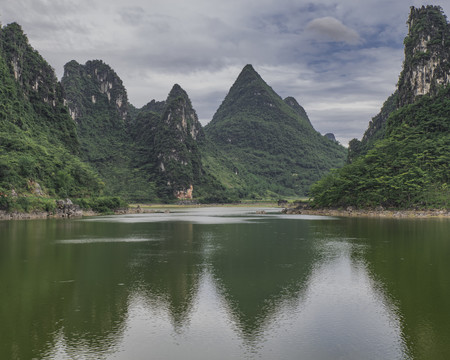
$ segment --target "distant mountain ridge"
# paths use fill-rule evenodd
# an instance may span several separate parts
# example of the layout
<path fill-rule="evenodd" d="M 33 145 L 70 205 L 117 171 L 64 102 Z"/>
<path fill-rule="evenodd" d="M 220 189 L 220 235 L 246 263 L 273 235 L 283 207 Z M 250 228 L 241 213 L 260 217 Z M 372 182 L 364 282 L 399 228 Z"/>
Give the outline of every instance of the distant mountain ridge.
<path fill-rule="evenodd" d="M 305 194 L 310 184 L 331 168 L 342 165 L 345 154 L 344 148 L 316 132 L 302 106 L 291 96 L 283 100 L 264 82 L 250 64 L 245 67 L 209 126 L 202 128 L 188 95 L 179 85 L 175 84 L 164 102 L 153 100 L 138 110 L 130 103 L 123 82 L 111 67 L 100 60 L 91 60 L 82 65 L 73 60 L 66 64 L 61 82 L 57 80 L 54 71 L 31 46 L 19 25 L 12 24 L 2 28 L 0 59 L 2 82 L 5 90 L 1 92 L 0 145 L 0 193 L 25 193 L 39 187 L 39 193 L 54 196 L 120 195 L 131 201 L 161 201 L 198 199 L 210 202 L 238 201 L 244 198 L 276 198 L 280 196 L 297 196 Z"/>

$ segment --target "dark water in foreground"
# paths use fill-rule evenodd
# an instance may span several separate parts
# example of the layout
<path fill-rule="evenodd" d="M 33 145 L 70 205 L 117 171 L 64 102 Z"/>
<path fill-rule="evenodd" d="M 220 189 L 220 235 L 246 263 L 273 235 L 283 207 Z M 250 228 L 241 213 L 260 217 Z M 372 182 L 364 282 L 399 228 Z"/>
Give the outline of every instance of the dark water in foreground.
<path fill-rule="evenodd" d="M 330 359 L 449 359 L 450 355 L 450 220 L 349 219 L 255 214 L 256 209 L 228 208 L 188 209 L 178 213 L 107 217 L 78 220 L 10 221 L 0 222 L 0 359 Z"/>

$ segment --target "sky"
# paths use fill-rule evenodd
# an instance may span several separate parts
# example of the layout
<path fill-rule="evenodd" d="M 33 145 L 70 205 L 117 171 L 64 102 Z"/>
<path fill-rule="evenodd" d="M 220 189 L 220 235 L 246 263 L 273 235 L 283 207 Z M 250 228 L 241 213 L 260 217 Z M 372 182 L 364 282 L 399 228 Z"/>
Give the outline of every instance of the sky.
<path fill-rule="evenodd" d="M 333 132 L 340 143 L 346 146 L 352 138 L 361 138 L 370 121 L 379 111 L 383 103 L 395 90 L 403 60 L 403 40 L 407 33 L 407 22 L 410 6 L 439 5 L 450 18 L 450 4 L 448 0 L 436 4 L 412 0 L 210 0 L 0 0 L 0 22 L 4 25 L 15 21 L 21 25 L 31 44 L 55 70 L 58 78 L 62 77 L 64 64 L 74 59 L 83 65 L 87 60 L 100 59 L 112 67 L 122 80 L 127 90 L 129 100 L 135 107 L 141 107 L 153 99 L 164 101 L 175 82 L 187 92 L 203 126 L 210 121 L 244 66 L 249 63 L 281 97 L 293 96 L 305 109 L 315 129 L 323 134 Z"/>

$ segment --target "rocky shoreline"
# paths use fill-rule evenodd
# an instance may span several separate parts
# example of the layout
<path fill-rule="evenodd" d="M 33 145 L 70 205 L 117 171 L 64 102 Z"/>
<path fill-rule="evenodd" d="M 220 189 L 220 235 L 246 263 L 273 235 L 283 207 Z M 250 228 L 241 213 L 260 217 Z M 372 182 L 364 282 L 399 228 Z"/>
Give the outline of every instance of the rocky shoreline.
<path fill-rule="evenodd" d="M 35 211 L 27 213 L 21 212 L 8 212 L 0 209 L 0 220 L 21 220 L 44 219 L 50 219 L 63 218 L 67 219 L 72 218 L 79 218 L 89 216 L 99 216 L 103 214 L 90 210 L 82 210 L 79 206 L 72 203 L 69 199 L 57 201 L 57 207 L 54 212 L 40 211 Z M 114 215 L 136 214 L 151 213 L 169 213 L 169 210 L 152 209 L 142 208 L 139 206 L 135 207 L 132 207 L 115 210 Z"/>
<path fill-rule="evenodd" d="M 88 212 L 84 211 L 77 205 L 73 204 L 70 199 L 64 200 L 56 200 L 56 207 L 53 212 L 43 211 L 35 211 L 27 213 L 21 212 L 8 212 L 0 209 L 0 220 L 26 220 L 35 219 L 58 218 L 69 218 L 80 217 L 85 216 Z"/>
<path fill-rule="evenodd" d="M 285 214 L 292 214 L 315 215 L 325 216 L 346 217 L 362 217 L 385 218 L 450 218 L 450 209 L 422 210 L 401 210 L 395 209 L 393 210 L 380 208 L 372 209 L 355 209 L 350 207 L 345 209 L 322 209 L 300 208 L 286 208 L 281 211 Z"/>

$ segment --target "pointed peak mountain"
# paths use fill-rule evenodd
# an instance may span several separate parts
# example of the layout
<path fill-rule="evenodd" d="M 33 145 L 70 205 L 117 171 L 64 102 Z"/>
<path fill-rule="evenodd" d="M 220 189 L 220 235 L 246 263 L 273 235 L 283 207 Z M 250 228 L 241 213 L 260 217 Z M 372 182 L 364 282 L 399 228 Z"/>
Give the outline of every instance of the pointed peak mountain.
<path fill-rule="evenodd" d="M 167 103 L 174 99 L 181 98 L 182 98 L 189 101 L 189 105 L 190 104 L 190 100 L 188 95 L 186 91 L 178 84 L 174 84 L 170 92 L 169 93 L 167 100 Z"/>
<path fill-rule="evenodd" d="M 180 85 L 176 84 L 172 87 L 165 103 L 166 105 L 162 118 L 163 122 L 174 125 L 180 132 L 179 136 L 183 137 L 189 135 L 195 140 L 204 136 L 202 127 L 198 119 L 196 112 L 193 107 L 188 95 L 185 90 L 182 89 Z"/>
<path fill-rule="evenodd" d="M 175 83 L 177 84 L 174 84 L 171 90 L 171 94 L 173 92 L 180 92 L 186 94 L 186 93 L 179 84 Z"/>
<path fill-rule="evenodd" d="M 266 113 L 267 117 L 269 113 L 276 113 L 286 106 L 281 98 L 261 77 L 255 70 L 252 65 L 246 65 L 243 69 L 230 89 L 227 95 L 208 126 L 211 124 L 212 126 L 223 119 L 232 116 L 241 114 L 246 111 L 254 113 L 253 109 L 258 113 Z M 275 121 L 280 118 L 274 114 L 270 117 Z"/>
<path fill-rule="evenodd" d="M 284 101 L 259 75 L 251 65 L 247 65 L 240 74 L 209 124 L 205 126 L 205 132 L 214 142 L 217 146 L 227 153 L 230 158 L 238 159 L 248 172 L 261 179 L 262 184 L 259 191 L 269 190 L 283 193 L 302 194 L 310 184 L 329 169 L 343 164 L 345 156 L 345 149 L 325 139 L 316 132 L 309 121 L 305 111 L 294 98 L 289 98 Z M 316 167 L 319 162 L 321 168 Z"/>
<path fill-rule="evenodd" d="M 259 74 L 254 68 L 251 64 L 247 64 L 242 70 L 238 77 L 237 78 L 234 85 L 239 85 L 243 83 L 247 84 L 253 82 L 261 82 L 267 85 Z"/>
<path fill-rule="evenodd" d="M 253 64 L 248 64 L 245 66 L 244 67 L 242 71 L 252 71 L 256 73 L 256 72 L 253 66 L 251 65 Z"/>
<path fill-rule="evenodd" d="M 246 75 L 252 75 L 260 78 L 260 75 L 258 73 L 251 64 L 247 64 L 242 70 L 238 78 L 241 76 Z"/>

